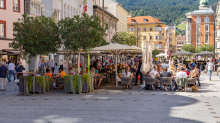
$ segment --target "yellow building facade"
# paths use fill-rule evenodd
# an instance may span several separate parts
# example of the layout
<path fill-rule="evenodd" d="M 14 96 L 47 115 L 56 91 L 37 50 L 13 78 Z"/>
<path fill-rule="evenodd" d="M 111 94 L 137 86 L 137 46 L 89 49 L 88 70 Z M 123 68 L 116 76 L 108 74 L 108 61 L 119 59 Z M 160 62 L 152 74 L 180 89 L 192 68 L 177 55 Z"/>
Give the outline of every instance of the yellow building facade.
<path fill-rule="evenodd" d="M 134 35 L 136 37 L 138 37 L 138 42 L 137 40 L 136 46 L 141 47 L 142 47 L 142 41 L 149 42 L 153 49 L 157 49 L 161 52 L 164 52 L 165 50 L 165 38 L 164 34 L 166 25 L 162 22 L 161 23 L 160 19 L 156 19 L 150 16 L 139 16 L 135 17 L 128 17 L 127 20 L 127 31 L 128 31 Z"/>
<path fill-rule="evenodd" d="M 127 19 L 128 13 L 122 6 L 122 4 L 118 4 L 116 7 L 116 16 L 119 20 L 117 23 L 117 32 L 126 32 L 127 30 Z"/>

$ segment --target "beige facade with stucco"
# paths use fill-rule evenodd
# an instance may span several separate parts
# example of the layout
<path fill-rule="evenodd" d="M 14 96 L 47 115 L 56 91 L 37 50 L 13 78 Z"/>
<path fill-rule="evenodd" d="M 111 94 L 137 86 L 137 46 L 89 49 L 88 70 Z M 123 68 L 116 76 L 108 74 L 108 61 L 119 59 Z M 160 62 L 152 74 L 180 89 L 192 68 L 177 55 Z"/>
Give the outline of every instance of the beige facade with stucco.
<path fill-rule="evenodd" d="M 116 7 L 116 16 L 119 20 L 117 23 L 117 32 L 127 32 L 127 20 L 128 12 L 123 8 L 121 4 L 118 4 Z"/>

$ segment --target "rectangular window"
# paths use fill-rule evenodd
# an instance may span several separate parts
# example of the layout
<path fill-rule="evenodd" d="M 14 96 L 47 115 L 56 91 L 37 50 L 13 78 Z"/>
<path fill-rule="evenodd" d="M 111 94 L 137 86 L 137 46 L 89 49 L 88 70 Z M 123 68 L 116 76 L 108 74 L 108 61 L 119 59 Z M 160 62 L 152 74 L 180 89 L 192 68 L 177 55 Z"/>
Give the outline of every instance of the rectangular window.
<path fill-rule="evenodd" d="M 138 31 L 140 31 L 140 28 L 138 28 Z"/>
<path fill-rule="evenodd" d="M 163 48 L 163 44 L 154 44 L 154 49 L 162 49 Z"/>
<path fill-rule="evenodd" d="M 36 5 L 38 6 L 37 9 L 37 14 L 40 15 L 41 15 L 41 5 L 40 4 Z"/>
<path fill-rule="evenodd" d="M 204 23 L 209 23 L 209 17 L 205 17 L 207 18 L 204 18 Z"/>
<path fill-rule="evenodd" d="M 133 19 L 131 19 L 131 22 L 135 22 L 135 20 Z"/>
<path fill-rule="evenodd" d="M 42 11 L 42 9 L 41 5 L 36 3 L 30 2 L 30 13 L 33 14 L 37 15 L 41 15 Z"/>
<path fill-rule="evenodd" d="M 130 32 L 135 31 L 135 28 L 129 28 L 129 30 Z"/>
<path fill-rule="evenodd" d="M 57 17 L 58 21 L 61 20 L 61 11 L 59 10 L 57 10 Z"/>
<path fill-rule="evenodd" d="M 14 0 L 13 3 L 13 11 L 19 12 L 19 11 L 20 7 L 19 9 L 20 0 Z"/>
<path fill-rule="evenodd" d="M 150 39 L 152 39 L 152 36 L 150 36 Z"/>
<path fill-rule="evenodd" d="M 155 31 L 162 31 L 162 27 L 155 27 Z"/>
<path fill-rule="evenodd" d="M 146 39 L 146 36 L 144 36 L 144 39 Z"/>
<path fill-rule="evenodd" d="M 0 0 L 0 9 L 5 9 L 6 7 L 6 0 Z"/>
<path fill-rule="evenodd" d="M 71 17 L 69 15 L 69 6 L 68 4 L 67 13 L 67 17 Z"/>
<path fill-rule="evenodd" d="M 144 28 L 143 31 L 146 31 L 146 28 Z"/>
<path fill-rule="evenodd" d="M 66 12 L 66 4 L 64 4 L 64 14 L 65 18 L 67 13 Z"/>
<path fill-rule="evenodd" d="M 209 44 L 209 33 L 206 33 L 205 36 L 205 44 Z"/>
<path fill-rule="evenodd" d="M 71 16 L 73 19 L 73 7 L 71 7 Z"/>
<path fill-rule="evenodd" d="M 164 38 L 161 36 L 155 36 L 155 39 L 158 40 L 162 40 Z"/>
<path fill-rule="evenodd" d="M 144 22 L 147 22 L 148 20 L 149 19 L 144 19 Z"/>
<path fill-rule="evenodd" d="M 205 32 L 209 32 L 209 25 L 207 25 L 209 24 L 205 25 Z"/>
<path fill-rule="evenodd" d="M 172 33 L 170 33 L 170 36 L 172 36 Z"/>
<path fill-rule="evenodd" d="M 152 27 L 150 27 L 150 31 L 153 31 Z"/>
<path fill-rule="evenodd" d="M 201 23 L 201 18 L 196 18 L 196 23 Z"/>
<path fill-rule="evenodd" d="M 2 38 L 6 38 L 6 22 L 1 22 L 0 20 L 0 37 Z"/>
<path fill-rule="evenodd" d="M 29 14 L 29 1 L 25 1 L 25 13 Z"/>
<path fill-rule="evenodd" d="M 170 42 L 172 42 L 172 38 L 170 38 Z"/>

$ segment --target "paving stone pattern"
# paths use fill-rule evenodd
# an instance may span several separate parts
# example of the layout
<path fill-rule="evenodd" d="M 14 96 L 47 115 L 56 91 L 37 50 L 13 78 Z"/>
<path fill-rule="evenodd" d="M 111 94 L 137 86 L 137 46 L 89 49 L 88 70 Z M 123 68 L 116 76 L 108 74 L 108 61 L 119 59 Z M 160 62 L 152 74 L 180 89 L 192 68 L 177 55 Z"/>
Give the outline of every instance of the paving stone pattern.
<path fill-rule="evenodd" d="M 0 92 L 0 123 L 75 123 L 79 122 L 88 123 L 123 123 L 121 122 L 130 123 L 216 123 L 220 122 L 220 95 L 219 91 L 220 85 L 220 81 L 214 72 L 211 83 L 208 79 L 208 75 L 202 74 L 201 79 L 201 87 L 198 88 L 200 92 L 180 92 L 144 91 L 139 89 L 127 90 L 122 90 L 120 86 L 118 90 L 107 90 L 103 89 L 97 90 L 93 93 L 84 94 L 78 95 L 74 94 L 65 94 L 61 92 L 52 92 L 44 94 L 37 94 L 29 96 L 17 96 L 18 92 L 18 87 L 16 92 L 14 91 L 15 83 L 7 83 L 7 90 L 4 92 Z"/>

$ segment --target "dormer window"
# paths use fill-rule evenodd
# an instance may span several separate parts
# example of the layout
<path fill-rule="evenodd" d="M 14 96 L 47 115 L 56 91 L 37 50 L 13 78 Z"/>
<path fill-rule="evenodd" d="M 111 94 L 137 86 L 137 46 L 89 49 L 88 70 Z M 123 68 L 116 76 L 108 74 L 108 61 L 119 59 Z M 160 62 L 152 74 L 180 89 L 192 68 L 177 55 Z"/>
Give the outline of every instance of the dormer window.
<path fill-rule="evenodd" d="M 136 22 L 135 19 L 131 19 L 131 22 Z"/>
<path fill-rule="evenodd" d="M 148 22 L 148 19 L 144 19 L 144 22 Z"/>

